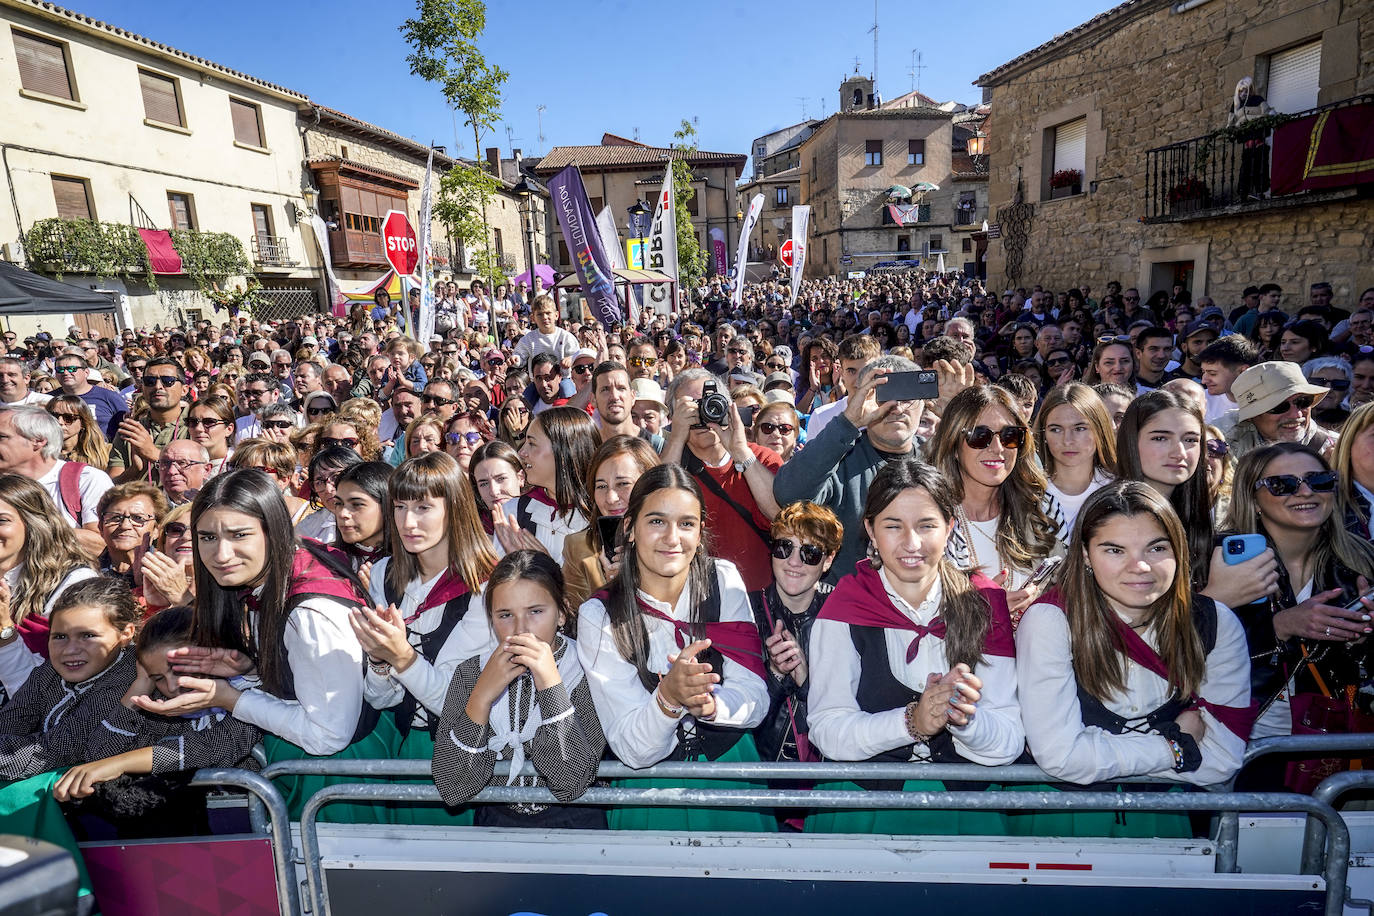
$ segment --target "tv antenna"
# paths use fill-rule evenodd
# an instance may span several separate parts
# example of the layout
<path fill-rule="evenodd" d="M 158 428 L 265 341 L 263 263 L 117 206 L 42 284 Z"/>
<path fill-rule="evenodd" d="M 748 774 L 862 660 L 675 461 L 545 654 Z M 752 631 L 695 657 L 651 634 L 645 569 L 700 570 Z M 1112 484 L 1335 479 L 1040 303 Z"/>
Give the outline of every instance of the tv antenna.
<path fill-rule="evenodd" d="M 537 107 L 538 129 L 538 136 L 539 148 L 541 155 L 544 151 L 545 137 L 542 127 L 542 115 L 547 106 L 540 104 Z"/>
<path fill-rule="evenodd" d="M 808 120 L 807 105 L 810 97 L 793 97 L 800 103 L 802 112 L 802 121 Z"/>
<path fill-rule="evenodd" d="M 876 78 L 878 59 L 879 26 L 878 21 L 878 0 L 874 0 L 874 23 L 870 30 L 873 35 L 874 48 L 873 57 L 873 68 L 871 78 L 875 84 L 875 95 L 876 93 Z"/>
<path fill-rule="evenodd" d="M 506 125 L 505 130 L 508 142 L 508 148 L 511 152 L 511 156 L 514 157 L 514 150 L 513 143 L 515 139 L 521 139 L 513 136 L 513 127 L 509 125 Z"/>
<path fill-rule="evenodd" d="M 909 75 L 912 81 L 912 91 L 919 93 L 921 72 L 927 66 L 922 63 L 923 57 L 922 52 L 917 49 L 912 49 L 912 61 L 909 70 Z"/>

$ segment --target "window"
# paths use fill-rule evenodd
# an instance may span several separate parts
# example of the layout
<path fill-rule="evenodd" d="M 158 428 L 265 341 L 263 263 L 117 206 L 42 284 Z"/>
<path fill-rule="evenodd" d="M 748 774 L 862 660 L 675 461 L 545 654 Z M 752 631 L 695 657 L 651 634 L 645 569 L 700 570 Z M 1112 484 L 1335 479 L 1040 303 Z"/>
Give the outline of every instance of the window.
<path fill-rule="evenodd" d="M 67 58 L 65 44 L 23 32 L 13 31 L 13 39 L 22 90 L 75 101 L 76 97 Z"/>
<path fill-rule="evenodd" d="M 810 180 L 814 183 L 817 179 L 817 160 L 814 154 L 811 158 L 810 167 Z"/>
<path fill-rule="evenodd" d="M 345 228 L 351 230 L 372 233 L 379 233 L 381 228 L 381 217 L 354 213 L 345 213 Z"/>
<path fill-rule="evenodd" d="M 882 140 L 867 140 L 865 143 L 865 166 L 881 166 L 883 161 L 882 146 Z"/>
<path fill-rule="evenodd" d="M 590 207 L 593 215 L 599 214 L 604 207 L 604 198 L 600 197 L 590 197 L 589 200 Z"/>
<path fill-rule="evenodd" d="M 178 192 L 168 192 L 167 196 L 169 207 L 172 228 L 179 230 L 195 230 L 195 222 L 193 200 L 192 195 Z"/>
<path fill-rule="evenodd" d="M 502 233 L 499 228 L 493 228 L 493 238 L 494 246 L 498 259 L 504 258 L 504 248 L 503 244 Z"/>
<path fill-rule="evenodd" d="M 907 235 L 899 235 L 896 239 L 896 252 L 910 252 L 910 237 Z"/>
<path fill-rule="evenodd" d="M 941 252 L 946 250 L 943 245 L 943 239 L 942 235 L 936 234 L 932 234 L 929 238 L 929 249 L 931 253 Z"/>
<path fill-rule="evenodd" d="M 66 220 L 90 220 L 94 218 L 90 201 L 89 190 L 86 179 L 53 175 L 51 177 L 58 218 Z"/>
<path fill-rule="evenodd" d="M 261 204 L 252 204 L 251 208 L 253 219 L 255 236 L 259 239 L 260 245 L 268 246 L 273 235 L 270 206 Z"/>
<path fill-rule="evenodd" d="M 265 145 L 263 141 L 259 107 L 251 103 L 231 98 L 230 107 L 234 138 L 237 143 L 262 149 Z"/>
<path fill-rule="evenodd" d="M 1054 129 L 1054 139 L 1052 172 L 1067 170 L 1077 170 L 1080 174 L 1084 171 L 1086 159 L 1086 118 L 1080 118 L 1060 125 Z"/>
<path fill-rule="evenodd" d="M 976 197 L 975 192 L 960 192 L 956 215 L 956 225 L 972 225 L 975 217 L 976 203 Z"/>
<path fill-rule="evenodd" d="M 182 109 L 176 79 L 140 69 L 139 75 L 146 120 L 181 127 L 185 126 L 182 114 Z"/>
<path fill-rule="evenodd" d="M 775 204 L 780 207 L 787 204 L 789 195 L 787 186 L 778 186 L 776 190 Z"/>
<path fill-rule="evenodd" d="M 829 259 L 828 250 L 828 237 L 821 240 L 823 244 L 822 257 L 822 264 L 828 264 Z"/>
<path fill-rule="evenodd" d="M 560 238 L 558 241 L 558 259 L 560 264 L 566 264 L 570 263 L 570 255 L 565 240 Z"/>
<path fill-rule="evenodd" d="M 963 238 L 961 244 L 961 252 L 968 253 L 972 251 L 972 240 L 968 238 Z"/>
<path fill-rule="evenodd" d="M 1270 56 L 1266 100 L 1279 113 L 1296 113 L 1316 107 L 1318 103 L 1319 81 L 1321 57 L 1321 41 L 1317 40 Z"/>
<path fill-rule="evenodd" d="M 686 207 L 689 214 L 693 216 L 697 216 L 699 212 L 699 208 L 698 195 L 696 189 L 692 187 L 690 196 L 686 199 Z"/>
<path fill-rule="evenodd" d="M 921 140 L 909 140 L 908 145 L 908 165 L 914 165 L 919 166 L 925 164 L 925 142 L 922 138 Z"/>

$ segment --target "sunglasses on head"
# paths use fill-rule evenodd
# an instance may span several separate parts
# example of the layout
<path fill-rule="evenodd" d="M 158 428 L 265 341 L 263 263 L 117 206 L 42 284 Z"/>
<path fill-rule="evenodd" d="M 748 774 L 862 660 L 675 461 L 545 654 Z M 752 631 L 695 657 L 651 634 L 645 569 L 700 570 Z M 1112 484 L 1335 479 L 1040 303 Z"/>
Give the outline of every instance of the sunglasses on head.
<path fill-rule="evenodd" d="M 1291 409 L 1295 408 L 1300 411 L 1309 409 L 1317 400 L 1315 395 L 1302 394 L 1286 400 L 1265 412 L 1277 416 L 1285 414 Z"/>
<path fill-rule="evenodd" d="M 772 540 L 770 547 L 772 557 L 779 560 L 786 560 L 790 558 L 799 546 L 790 539 L 781 538 Z M 800 558 L 804 564 L 811 566 L 819 566 L 824 558 L 824 553 L 821 547 L 811 544 L 800 544 Z"/>
<path fill-rule="evenodd" d="M 1132 339 L 1129 335 L 1104 335 L 1097 338 L 1098 344 L 1121 343 L 1130 343 Z"/>
<path fill-rule="evenodd" d="M 1283 497 L 1296 494 L 1305 483 L 1313 493 L 1329 493 L 1334 490 L 1338 477 L 1336 471 L 1310 471 L 1302 476 L 1288 474 L 1268 476 L 1257 481 L 1255 489 L 1266 488 L 1274 497 Z"/>
<path fill-rule="evenodd" d="M 1025 445 L 1028 429 L 1024 426 L 1008 426 L 996 431 L 984 425 L 979 425 L 964 432 L 964 442 L 972 449 L 984 449 L 990 446 L 994 437 L 998 438 L 1004 448 L 1019 449 Z"/>
<path fill-rule="evenodd" d="M 790 435 L 795 431 L 796 427 L 792 424 L 778 423 L 774 423 L 767 421 L 763 421 L 758 424 L 759 431 L 766 435 L 771 435 L 776 433 L 780 433 L 785 436 Z"/>

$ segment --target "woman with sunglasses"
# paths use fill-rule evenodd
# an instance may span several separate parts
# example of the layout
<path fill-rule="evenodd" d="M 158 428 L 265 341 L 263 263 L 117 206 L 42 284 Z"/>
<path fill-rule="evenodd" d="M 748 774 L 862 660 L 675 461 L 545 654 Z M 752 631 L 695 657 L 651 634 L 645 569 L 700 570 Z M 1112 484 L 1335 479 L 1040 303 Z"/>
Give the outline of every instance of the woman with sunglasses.
<path fill-rule="evenodd" d="M 1372 600 L 1348 610 L 1358 597 L 1369 594 L 1374 577 L 1374 545 L 1347 530 L 1338 511 L 1337 476 L 1323 457 L 1299 443 L 1275 443 L 1247 453 L 1238 464 L 1232 501 L 1223 527 L 1227 533 L 1262 534 L 1278 558 L 1278 590 L 1236 610 L 1246 630 L 1252 664 L 1252 688 L 1261 712 L 1251 737 L 1291 734 L 1299 708 L 1291 703 L 1295 694 L 1323 693 L 1337 698 L 1360 687 L 1370 661 Z"/>
<path fill-rule="evenodd" d="M 1118 481 L 1096 492 L 1083 507 L 1058 585 L 1028 610 L 1015 634 L 1021 715 L 1030 749 L 1040 767 L 1060 780 L 1110 790 L 1119 778 L 1149 776 L 1198 785 L 1225 782 L 1239 769 L 1254 715 L 1249 706 L 1249 667 L 1242 627 L 1230 609 L 1194 592 L 1190 579 L 1189 550 L 1182 522 L 1158 490 L 1136 481 Z M 1035 835 L 1139 837 L 1192 835 L 1186 814 L 1050 813 L 1014 816 L 1014 832 Z"/>
<path fill-rule="evenodd" d="M 916 458 L 899 458 L 884 465 L 870 485 L 862 515 L 869 553 L 837 586 L 820 611 L 808 640 L 810 740 L 830 760 L 1007 764 L 1024 750 L 1024 734 L 1017 702 L 1012 630 L 1005 592 L 978 571 L 958 567 L 947 550 L 960 507 L 954 474 L 944 474 Z M 811 816 L 807 827 L 818 832 L 920 834 L 1005 833 L 1001 814 L 890 810 L 829 812 Z M 943 790 L 939 782 L 909 780 L 900 787 L 905 791 Z M 857 788 L 841 782 L 828 788 Z"/>
<path fill-rule="evenodd" d="M 1339 475 L 1341 503 L 1345 506 L 1344 517 L 1347 529 L 1366 540 L 1371 539 L 1371 520 L 1374 504 L 1374 402 L 1356 408 L 1345 425 L 1332 462 Z"/>
<path fill-rule="evenodd" d="M 328 414 L 320 425 L 320 430 L 315 449 L 322 449 L 332 447 L 341 447 L 353 450 L 365 461 L 379 460 L 381 456 L 381 446 L 376 437 L 375 426 L 368 424 L 352 413 L 337 412 Z"/>
<path fill-rule="evenodd" d="M 949 481 L 959 503 L 955 513 L 958 523 L 948 537 L 949 554 L 959 568 L 983 574 L 1006 589 L 1013 623 L 1046 585 L 1030 583 L 1031 575 L 1044 559 L 1063 552 L 1064 516 L 1056 498 L 1048 492 L 1046 479 L 1036 460 L 1035 444 L 1019 414 L 1013 396 L 1001 387 L 984 386 L 965 389 L 950 400 L 925 454 Z"/>
<path fill-rule="evenodd" d="M 228 463 L 228 469 L 246 469 L 255 468 L 266 473 L 278 488 L 286 505 L 293 528 L 314 511 L 310 501 L 296 495 L 302 473 L 297 448 L 293 445 L 280 443 L 265 439 L 257 438 L 244 440 L 235 450 Z"/>
<path fill-rule="evenodd" d="M 297 414 L 289 405 L 277 403 L 261 407 L 257 412 L 261 438 L 282 443 L 289 444 L 291 431 L 298 429 Z"/>
<path fill-rule="evenodd" d="M 570 607 L 577 608 L 618 573 L 622 547 L 616 543 L 603 542 L 601 520 L 618 518 L 624 515 L 633 486 L 647 469 L 660 463 L 659 457 L 647 440 L 634 436 L 619 435 L 612 437 L 598 447 L 590 462 L 586 483 L 595 509 L 594 521 L 583 531 L 569 535 L 564 542 L 563 574 Z"/>
<path fill-rule="evenodd" d="M 48 413 L 55 417 L 61 426 L 63 435 L 61 460 L 78 462 L 102 469 L 109 465 L 109 446 L 95 421 L 93 413 L 87 408 L 84 401 L 76 395 L 60 394 L 51 398 L 44 406 Z"/>
<path fill-rule="evenodd" d="M 831 509 L 803 501 L 785 506 L 773 521 L 770 529 L 773 581 L 767 587 L 749 594 L 750 605 L 768 658 L 769 713 L 754 734 L 762 760 L 812 761 L 821 759 L 807 739 L 808 646 L 813 625 L 833 586 L 822 581 L 832 565 L 843 540 L 843 528 Z"/>
<path fill-rule="evenodd" d="M 444 436 L 444 450 L 457 460 L 464 473 L 468 473 L 473 455 L 477 449 L 493 439 L 494 432 L 490 422 L 484 414 L 476 410 L 468 410 L 455 413 L 448 422 Z"/>
<path fill-rule="evenodd" d="M 325 391 L 315 391 L 304 396 L 301 401 L 300 407 L 307 424 L 321 421 L 338 410 L 338 404 L 333 395 Z"/>
<path fill-rule="evenodd" d="M 1075 381 L 1052 387 L 1046 396 L 1035 419 L 1035 442 L 1048 478 L 1047 490 L 1058 502 L 1064 515 L 1066 531 L 1071 531 L 1082 506 L 1092 493 L 1116 479 L 1116 431 L 1101 399 L 1089 386 Z"/>
<path fill-rule="evenodd" d="M 1350 412 L 1347 403 L 1347 396 L 1353 380 L 1353 370 L 1349 361 L 1339 357 L 1325 356 L 1308 360 L 1302 364 L 1302 372 L 1308 383 L 1328 389 L 1328 393 L 1313 406 L 1312 415 L 1314 421 L 1324 429 L 1340 434 Z"/>
<path fill-rule="evenodd" d="M 1217 427 L 1208 424 L 1205 428 L 1206 438 L 1204 450 L 1207 466 L 1207 479 L 1212 508 L 1213 528 L 1226 516 L 1232 493 L 1235 463 L 1224 436 Z"/>
<path fill-rule="evenodd" d="M 347 555 L 355 572 L 366 563 L 372 563 L 392 553 L 385 520 L 390 508 L 388 485 L 394 470 L 387 462 L 375 461 L 353 463 L 341 470 L 334 484 L 334 495 L 331 508 L 336 520 L 336 537 L 332 545 Z"/>
<path fill-rule="evenodd" d="M 210 463 L 206 477 L 212 477 L 222 471 L 233 452 L 231 440 L 235 429 L 235 417 L 232 403 L 225 398 L 212 396 L 201 399 L 191 406 L 186 423 L 190 439 L 204 447 L 209 455 Z"/>
<path fill-rule="evenodd" d="M 759 445 L 772 450 L 785 462 L 791 458 L 799 448 L 798 438 L 801 427 L 800 419 L 795 408 L 790 403 L 779 401 L 767 402 L 756 414 L 749 435 L 750 440 Z"/>

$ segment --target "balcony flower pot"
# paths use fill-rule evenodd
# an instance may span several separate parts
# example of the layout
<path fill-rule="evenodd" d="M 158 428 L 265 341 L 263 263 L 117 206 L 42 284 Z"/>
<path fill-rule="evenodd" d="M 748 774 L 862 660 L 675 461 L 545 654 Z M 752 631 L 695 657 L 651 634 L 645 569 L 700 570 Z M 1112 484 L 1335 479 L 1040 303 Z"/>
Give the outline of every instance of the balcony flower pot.
<path fill-rule="evenodd" d="M 1081 193 L 1082 171 L 1075 169 L 1061 169 L 1053 173 L 1049 178 L 1050 199 L 1057 199 Z"/>
<path fill-rule="evenodd" d="M 1207 208 L 1210 204 L 1210 192 L 1205 182 L 1195 176 L 1189 176 L 1176 184 L 1168 191 L 1168 198 L 1171 214 L 1179 216 L 1193 214 Z"/>
<path fill-rule="evenodd" d="M 1081 193 L 1081 186 L 1077 185 L 1068 185 L 1059 187 L 1051 187 L 1050 192 L 1050 199 L 1060 199 L 1076 195 Z"/>

